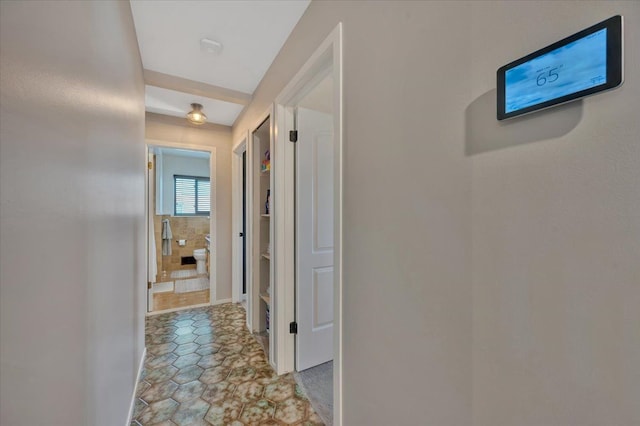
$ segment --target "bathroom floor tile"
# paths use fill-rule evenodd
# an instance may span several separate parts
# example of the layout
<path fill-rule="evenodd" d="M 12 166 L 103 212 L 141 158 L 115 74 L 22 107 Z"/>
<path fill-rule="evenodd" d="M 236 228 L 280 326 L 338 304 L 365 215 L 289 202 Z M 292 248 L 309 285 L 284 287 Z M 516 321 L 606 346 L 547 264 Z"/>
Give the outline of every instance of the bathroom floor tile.
<path fill-rule="evenodd" d="M 146 324 L 147 357 L 138 390 L 132 425 L 229 425 L 238 426 L 263 425 L 323 425 L 306 397 L 297 386 L 292 374 L 278 376 L 270 366 L 261 345 L 245 326 L 245 311 L 241 304 L 228 304 L 180 311 L 147 317 Z"/>

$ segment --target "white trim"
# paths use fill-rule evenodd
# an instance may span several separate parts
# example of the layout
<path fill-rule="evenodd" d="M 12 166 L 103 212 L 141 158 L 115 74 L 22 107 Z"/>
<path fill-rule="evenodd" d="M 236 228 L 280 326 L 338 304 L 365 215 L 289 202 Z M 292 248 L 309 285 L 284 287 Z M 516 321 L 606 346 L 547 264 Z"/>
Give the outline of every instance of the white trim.
<path fill-rule="evenodd" d="M 223 249 L 217 236 L 217 200 L 218 196 L 217 185 L 218 181 L 217 170 L 217 148 L 209 145 L 189 144 L 153 139 L 145 139 L 147 153 L 150 147 L 165 147 L 210 152 L 210 177 L 211 191 L 210 204 L 211 208 L 209 229 L 210 235 L 210 241 L 213 241 L 213 247 L 210 247 L 210 256 L 209 265 L 210 269 L 209 276 L 209 303 L 205 305 L 213 305 L 216 297 L 217 271 L 217 262 L 218 252 Z M 149 213 L 148 203 L 145 203 L 145 217 L 148 217 Z M 148 234 L 145 245 L 148 252 Z M 187 308 L 199 307 L 201 305 L 195 305 Z M 174 310 L 164 310 L 163 312 L 170 312 Z M 146 187 L 148 191 L 148 182 Z"/>
<path fill-rule="evenodd" d="M 135 382 L 129 410 L 128 415 L 128 420 L 125 426 L 129 426 L 133 420 L 133 414 L 135 407 L 136 398 L 138 387 L 143 369 L 147 351 L 146 347 L 144 347 L 142 355 L 139 363 Z"/>
<path fill-rule="evenodd" d="M 159 152 L 155 154 L 155 177 L 154 188 L 161 188 L 161 177 L 163 173 L 163 154 L 161 149 Z M 153 206 L 154 214 L 162 213 L 163 209 L 164 201 L 164 193 L 161 191 L 156 193 L 155 205 Z M 162 271 L 158 271 L 159 273 Z"/>
<path fill-rule="evenodd" d="M 269 243 L 271 246 L 271 251 L 269 263 L 269 286 L 271 290 L 271 303 L 270 307 L 271 315 L 279 309 L 279 293 L 275 292 L 275 273 L 276 265 L 274 260 L 277 259 L 278 252 L 275 245 L 275 220 L 269 220 Z M 269 352 L 268 357 L 271 365 L 277 372 L 278 359 L 276 349 L 276 339 L 279 334 L 285 334 L 285 328 L 278 328 L 270 325 L 269 340 Z M 270 153 L 274 153 L 276 135 L 275 130 L 275 109 L 273 103 L 268 110 L 270 119 L 269 136 L 269 147 Z M 272 200 L 278 196 L 275 185 L 275 173 L 269 173 L 269 186 Z M 273 202 L 271 200 L 269 213 L 273 216 L 277 215 L 277 211 L 274 209 Z M 278 167 L 277 161 L 271 160 L 271 170 Z"/>
<path fill-rule="evenodd" d="M 171 308 L 169 309 L 156 311 L 152 312 L 149 312 L 145 315 L 148 317 L 166 313 L 176 312 L 180 311 L 193 309 L 197 308 L 208 307 L 216 304 L 215 301 L 212 305 L 212 303 L 205 303 L 175 308 Z"/>
<path fill-rule="evenodd" d="M 228 303 L 232 303 L 232 299 L 231 298 L 228 298 L 224 299 L 217 300 L 211 305 L 218 305 Z"/>
<path fill-rule="evenodd" d="M 210 289 L 209 300 L 211 304 L 216 300 L 217 288 L 217 257 L 221 249 L 217 235 L 217 227 L 218 223 L 217 216 L 217 199 L 218 193 L 217 188 L 218 184 L 217 173 L 217 150 L 212 147 L 210 154 L 210 218 L 209 231 L 210 235 L 209 252 L 209 273 Z M 212 250 L 211 244 L 213 247 L 213 256 L 211 256 Z"/>
<path fill-rule="evenodd" d="M 148 272 L 150 267 L 149 262 L 150 253 L 149 240 L 150 232 L 149 225 L 151 221 L 151 211 L 155 212 L 155 206 L 150 206 L 149 175 L 150 175 L 148 165 L 151 160 L 150 153 L 150 149 L 147 144 L 145 147 L 145 157 L 146 159 L 144 167 L 145 173 L 145 185 L 144 189 L 145 195 L 145 238 L 144 242 L 145 252 L 145 262 L 147 274 L 145 274 L 146 278 L 144 284 L 147 297 L 147 301 L 146 312 L 151 312 L 153 309 L 153 292 L 152 288 L 149 288 L 149 279 Z M 160 271 L 156 271 L 156 281 L 157 278 Z M 154 183 L 154 189 L 155 187 L 155 181 Z"/>
<path fill-rule="evenodd" d="M 249 136 L 247 131 L 240 141 L 236 144 L 232 150 L 232 299 L 234 303 L 240 302 L 242 297 L 242 244 L 239 235 L 242 230 L 242 197 L 243 193 L 242 182 L 242 154 L 247 151 Z M 245 234 L 244 239 L 248 238 Z"/>
<path fill-rule="evenodd" d="M 343 327 L 342 297 L 343 291 L 342 255 L 343 239 L 343 122 L 343 74 L 342 51 L 342 23 L 339 23 L 330 34 L 320 45 L 275 100 L 275 145 L 271 160 L 277 163 L 273 173 L 275 198 L 274 196 L 275 228 L 274 248 L 278 254 L 275 258 L 275 293 L 283 297 L 278 302 L 274 313 L 277 330 L 285 330 L 288 323 L 295 320 L 295 242 L 294 215 L 295 211 L 294 182 L 295 149 L 293 144 L 287 141 L 288 130 L 293 128 L 293 107 L 305 94 L 319 74 L 329 65 L 333 76 L 335 149 L 334 192 L 334 319 L 334 425 L 341 426 L 343 422 L 342 397 Z M 277 374 L 293 371 L 295 354 L 294 336 L 288 333 L 276 334 L 277 361 Z"/>
<path fill-rule="evenodd" d="M 251 102 L 252 98 L 251 94 L 209 84 L 159 72 L 147 69 L 143 70 L 145 84 L 147 85 L 189 94 L 241 105 L 246 106 Z"/>
<path fill-rule="evenodd" d="M 292 109 L 277 103 L 275 117 L 277 137 L 275 141 L 275 154 L 272 158 L 275 164 L 283 166 L 275 168 L 273 174 L 275 191 L 279 195 L 273 199 L 275 213 L 271 219 L 275 226 L 275 231 L 273 245 L 276 255 L 272 263 L 275 270 L 275 294 L 279 295 L 276 308 L 272 313 L 276 329 L 287 330 L 278 334 L 274 345 L 278 362 L 276 372 L 282 374 L 294 371 L 295 347 L 295 336 L 288 332 L 288 324 L 295 320 L 295 244 L 295 211 L 294 207 L 295 195 L 295 176 L 293 166 L 295 159 L 295 150 L 293 144 L 286 139 L 287 129 L 293 129 Z"/>

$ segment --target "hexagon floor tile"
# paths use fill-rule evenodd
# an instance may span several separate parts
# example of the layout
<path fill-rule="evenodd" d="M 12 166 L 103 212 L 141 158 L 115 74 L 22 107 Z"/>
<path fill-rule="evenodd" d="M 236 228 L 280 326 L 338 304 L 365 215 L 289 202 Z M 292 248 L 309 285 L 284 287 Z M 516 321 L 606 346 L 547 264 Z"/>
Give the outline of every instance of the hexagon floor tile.
<path fill-rule="evenodd" d="M 204 308 L 191 309 L 148 317 L 146 321 L 146 341 L 148 353 L 138 391 L 134 416 L 131 425 L 230 425 L 241 426 L 264 425 L 323 425 L 304 394 L 300 393 L 292 373 L 277 377 L 255 338 L 245 327 L 245 311 L 241 305 L 228 303 Z"/>

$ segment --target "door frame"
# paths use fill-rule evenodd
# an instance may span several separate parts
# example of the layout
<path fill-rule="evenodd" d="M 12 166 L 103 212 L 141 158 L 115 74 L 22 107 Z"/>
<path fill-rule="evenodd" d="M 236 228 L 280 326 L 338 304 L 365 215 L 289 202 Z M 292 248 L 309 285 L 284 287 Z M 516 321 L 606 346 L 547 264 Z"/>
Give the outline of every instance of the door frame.
<path fill-rule="evenodd" d="M 149 273 L 150 267 L 150 248 L 149 244 L 151 217 L 151 211 L 150 207 L 151 203 L 151 190 L 150 170 L 149 165 L 153 161 L 150 152 L 152 146 L 145 143 L 145 156 L 146 160 L 145 167 L 145 217 L 146 221 L 145 232 L 146 276 L 146 289 L 147 306 L 146 313 L 152 313 L 154 308 L 153 301 L 152 284 L 150 284 L 150 277 Z M 154 177 L 157 172 L 157 162 L 154 162 Z M 153 185 L 153 190 L 156 191 L 156 183 L 154 180 Z M 159 271 L 156 270 L 156 282 L 157 282 Z M 157 247 L 158 242 L 154 241 Z M 155 205 L 152 210 L 155 211 Z"/>
<path fill-rule="evenodd" d="M 293 129 L 293 110 L 301 98 L 320 80 L 320 76 L 324 77 L 328 67 L 333 77 L 334 159 L 334 341 L 333 379 L 334 399 L 334 424 L 339 426 L 343 423 L 342 412 L 343 314 L 342 310 L 343 268 L 343 98 L 342 25 L 340 22 L 315 51 L 277 97 L 275 101 L 275 157 L 271 157 L 276 164 L 272 177 L 276 194 L 274 198 L 275 223 L 274 246 L 277 250 L 278 255 L 275 260 L 275 291 L 279 298 L 275 315 L 276 330 L 288 330 L 288 323 L 295 321 L 295 147 L 288 139 L 289 130 Z M 281 374 L 293 371 L 295 364 L 295 343 L 293 334 L 283 332 L 277 333 L 275 345 L 277 364 L 277 373 Z"/>
<path fill-rule="evenodd" d="M 216 148 L 211 146 L 192 144 L 188 144 L 152 139 L 145 139 L 145 148 L 148 152 L 151 147 L 183 149 L 208 152 L 210 156 L 210 202 L 211 211 L 209 228 L 210 234 L 210 240 L 215 243 L 209 247 L 213 250 L 213 255 L 210 255 L 209 294 L 209 305 L 213 305 L 225 302 L 229 300 L 219 301 L 216 298 L 217 268 L 217 259 L 219 250 L 224 249 L 220 244 L 217 234 L 217 177 L 217 163 Z M 155 206 L 149 206 L 149 198 L 148 165 L 145 164 L 146 171 L 145 176 L 145 216 L 148 222 L 151 211 L 155 211 Z M 148 263 L 149 239 L 149 228 L 147 224 L 145 228 L 145 246 Z M 166 311 L 155 311 L 153 312 L 147 312 L 147 316 L 165 312 Z M 149 290 L 148 288 L 148 298 L 152 297 Z M 188 309 L 187 307 L 177 309 Z M 195 306 L 189 306 L 188 308 L 192 308 Z M 176 310 L 175 308 L 168 311 Z"/>
<path fill-rule="evenodd" d="M 247 151 L 249 136 L 247 131 L 233 147 L 232 152 L 232 231 L 233 235 L 232 246 L 232 303 L 240 303 L 242 294 L 242 249 L 243 245 L 239 237 L 240 232 L 242 232 L 242 207 L 243 189 L 242 185 L 243 161 L 243 153 Z M 245 253 L 246 258 L 247 274 L 246 276 L 248 284 L 248 278 L 249 262 L 248 253 Z M 247 212 L 248 214 L 248 204 L 246 203 Z M 249 235 L 244 235 L 245 240 Z M 248 322 L 249 316 L 246 317 Z"/>

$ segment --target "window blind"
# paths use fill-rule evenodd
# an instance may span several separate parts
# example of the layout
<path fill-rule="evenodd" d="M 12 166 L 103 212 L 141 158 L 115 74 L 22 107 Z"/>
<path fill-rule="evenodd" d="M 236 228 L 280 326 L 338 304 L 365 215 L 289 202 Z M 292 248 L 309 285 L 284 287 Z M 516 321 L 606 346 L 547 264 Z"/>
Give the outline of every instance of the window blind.
<path fill-rule="evenodd" d="M 175 201 L 175 216 L 188 215 L 210 215 L 210 179 L 205 177 L 185 176 L 174 175 Z"/>

